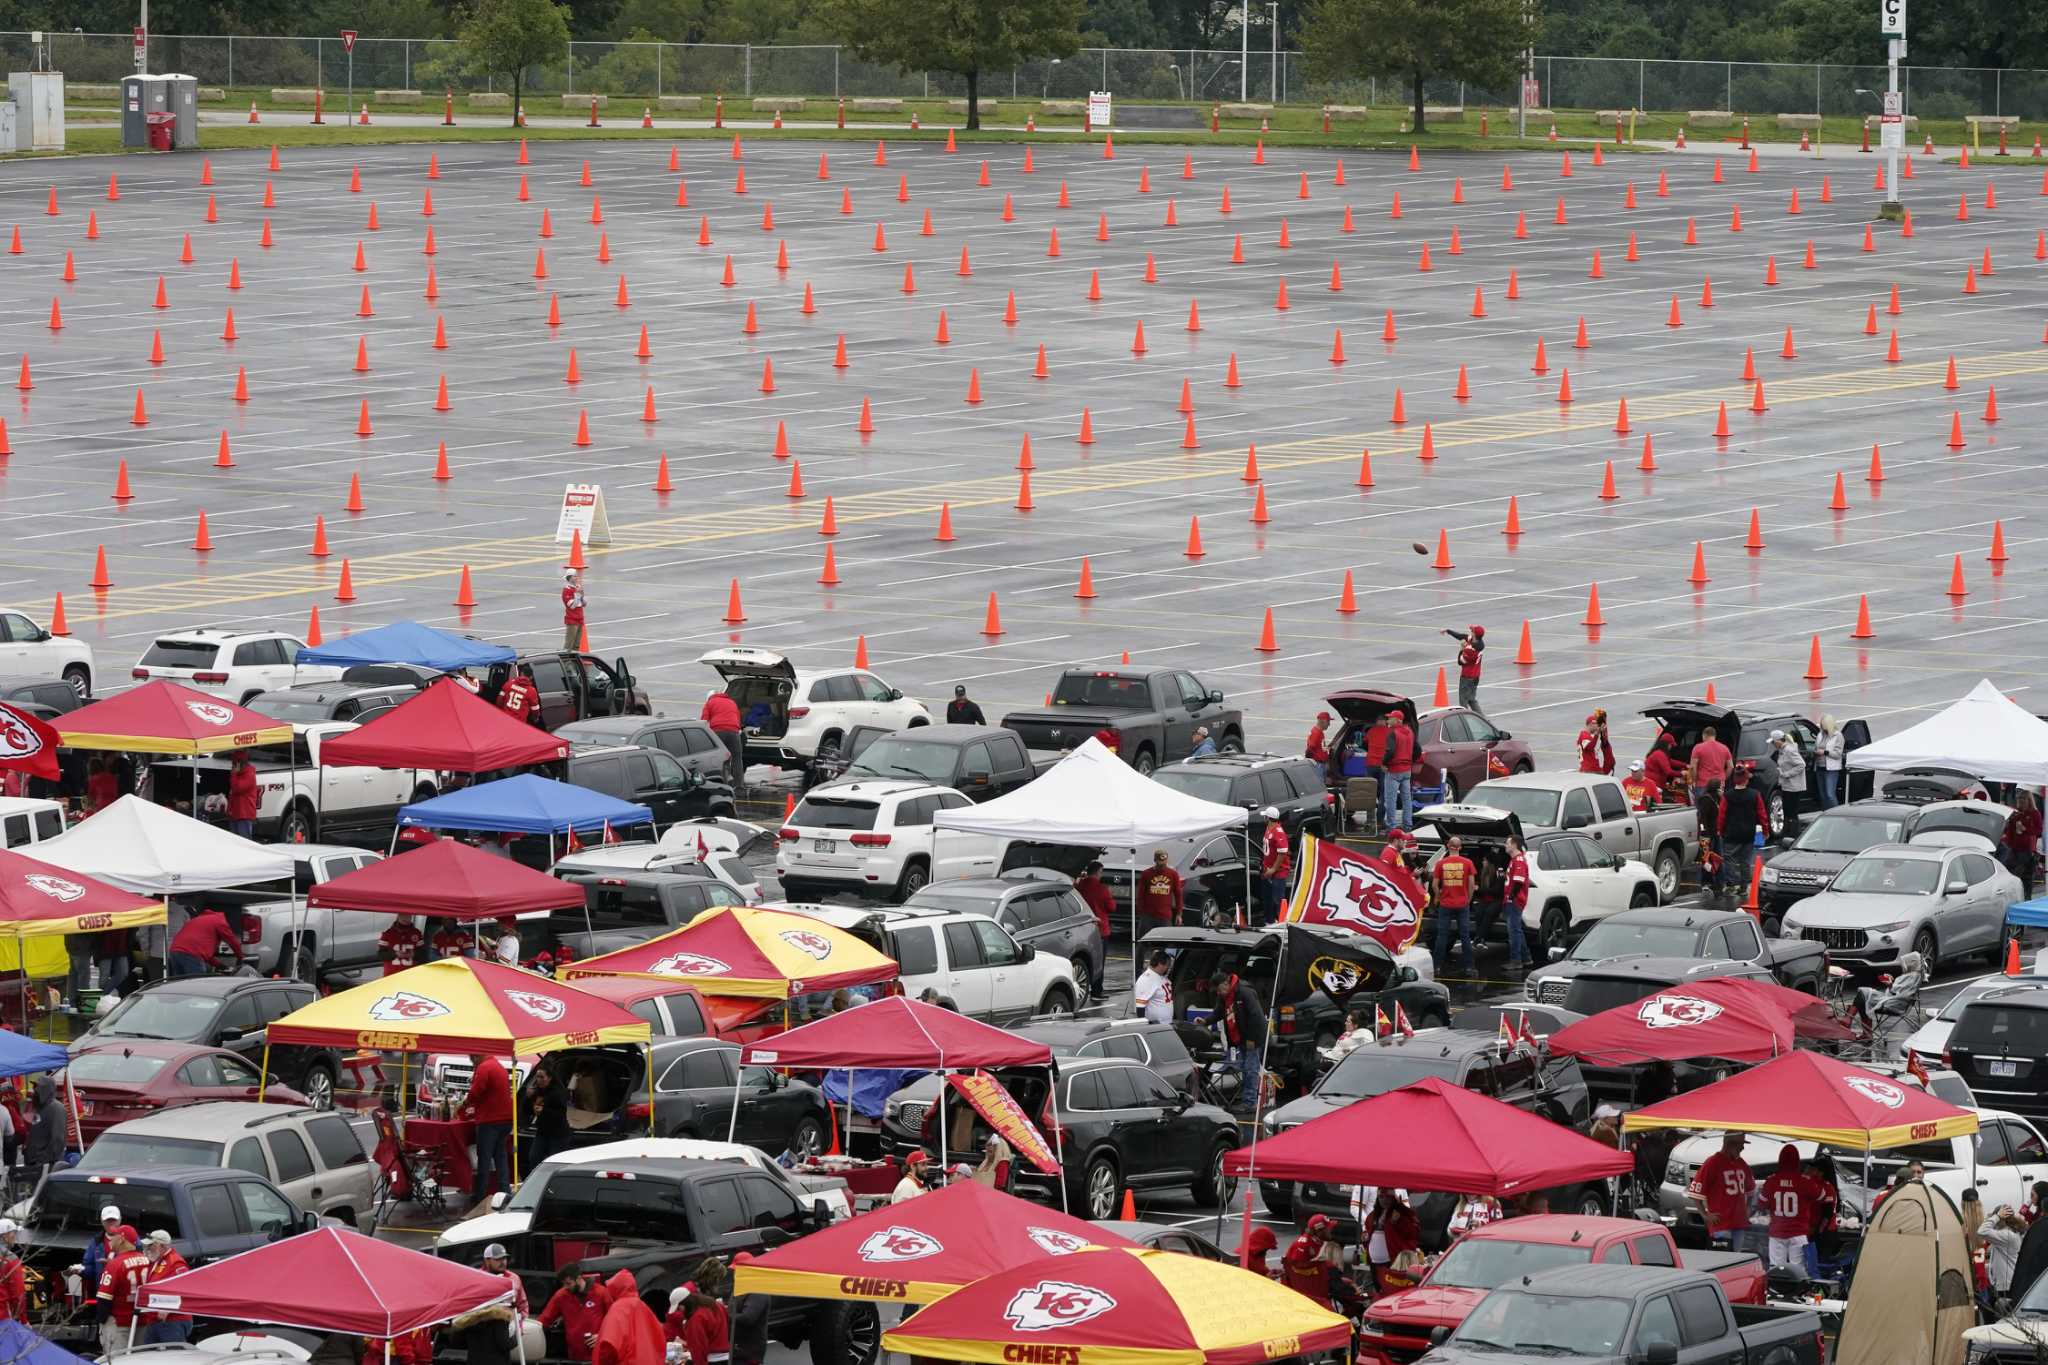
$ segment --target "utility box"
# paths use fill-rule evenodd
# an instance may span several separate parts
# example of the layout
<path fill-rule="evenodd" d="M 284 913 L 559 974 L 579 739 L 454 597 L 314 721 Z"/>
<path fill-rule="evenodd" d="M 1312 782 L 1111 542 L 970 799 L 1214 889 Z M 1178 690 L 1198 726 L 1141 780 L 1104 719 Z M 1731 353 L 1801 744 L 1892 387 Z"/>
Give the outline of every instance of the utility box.
<path fill-rule="evenodd" d="M 165 73 L 162 78 L 166 83 L 166 111 L 175 115 L 173 146 L 180 149 L 199 147 L 198 92 L 198 80 L 196 76 L 173 73 Z"/>
<path fill-rule="evenodd" d="M 121 110 L 122 144 L 128 148 L 147 148 L 150 144 L 148 115 L 169 112 L 168 87 L 165 77 L 149 74 L 135 74 L 123 78 L 121 84 Z"/>
<path fill-rule="evenodd" d="M 11 100 L 0 101 L 0 154 L 9 154 L 17 151 L 16 106 Z"/>
<path fill-rule="evenodd" d="M 66 144 L 66 123 L 63 73 L 54 71 L 21 71 L 8 74 L 9 96 L 16 108 L 16 137 L 20 151 L 63 152 Z"/>

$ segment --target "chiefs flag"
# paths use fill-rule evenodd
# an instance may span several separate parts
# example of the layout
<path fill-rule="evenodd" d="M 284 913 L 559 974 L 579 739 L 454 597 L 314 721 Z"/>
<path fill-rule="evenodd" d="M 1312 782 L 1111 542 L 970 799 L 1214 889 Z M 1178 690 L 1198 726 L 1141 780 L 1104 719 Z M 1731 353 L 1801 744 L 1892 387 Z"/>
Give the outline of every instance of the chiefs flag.
<path fill-rule="evenodd" d="M 1043 1174 L 1058 1176 L 1061 1170 L 1058 1160 L 1038 1128 L 999 1081 L 983 1072 L 950 1075 L 949 1080 L 974 1109 L 1008 1144 L 1013 1151 L 1027 1160 Z"/>
<path fill-rule="evenodd" d="M 61 776 L 56 752 L 62 739 L 56 730 L 40 719 L 13 705 L 0 702 L 0 770 L 18 771 L 55 781 Z"/>
<path fill-rule="evenodd" d="M 1288 921 L 1308 925 L 1326 925 L 1349 930 L 1376 940 L 1391 953 L 1398 954 L 1416 941 L 1426 894 L 1406 868 L 1359 856 L 1304 832 L 1295 887 L 1285 917 Z"/>

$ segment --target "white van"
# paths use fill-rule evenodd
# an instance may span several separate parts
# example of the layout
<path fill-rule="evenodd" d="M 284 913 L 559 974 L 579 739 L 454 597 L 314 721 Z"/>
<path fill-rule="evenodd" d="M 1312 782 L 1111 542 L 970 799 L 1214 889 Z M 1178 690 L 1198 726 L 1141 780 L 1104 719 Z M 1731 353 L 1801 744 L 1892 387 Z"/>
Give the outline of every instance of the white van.
<path fill-rule="evenodd" d="M 63 805 L 56 801 L 42 798 L 0 797 L 0 845 L 10 849 L 17 849 L 53 839 L 65 832 L 66 822 Z"/>

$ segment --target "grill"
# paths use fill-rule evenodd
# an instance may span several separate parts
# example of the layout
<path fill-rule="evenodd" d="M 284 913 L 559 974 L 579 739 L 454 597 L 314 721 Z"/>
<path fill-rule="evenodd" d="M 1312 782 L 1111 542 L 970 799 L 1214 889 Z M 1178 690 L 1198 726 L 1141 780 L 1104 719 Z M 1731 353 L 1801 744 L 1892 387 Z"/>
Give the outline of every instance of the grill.
<path fill-rule="evenodd" d="M 1570 986 L 1570 980 L 1546 980 L 1539 983 L 1533 1003 L 1545 1005 L 1561 1005 L 1567 997 Z"/>
<path fill-rule="evenodd" d="M 1804 941 L 1819 943 L 1832 950 L 1859 950 L 1867 947 L 1868 937 L 1865 930 L 1855 929 L 1805 928 L 1800 936 Z"/>
<path fill-rule="evenodd" d="M 920 1102 L 905 1102 L 897 1110 L 897 1118 L 900 1125 L 914 1133 L 922 1131 L 930 1108 L 928 1104 Z"/>
<path fill-rule="evenodd" d="M 1778 874 L 1776 880 L 1779 885 L 1794 887 L 1820 887 L 1831 879 L 1829 874 L 1811 871 L 1782 870 Z"/>

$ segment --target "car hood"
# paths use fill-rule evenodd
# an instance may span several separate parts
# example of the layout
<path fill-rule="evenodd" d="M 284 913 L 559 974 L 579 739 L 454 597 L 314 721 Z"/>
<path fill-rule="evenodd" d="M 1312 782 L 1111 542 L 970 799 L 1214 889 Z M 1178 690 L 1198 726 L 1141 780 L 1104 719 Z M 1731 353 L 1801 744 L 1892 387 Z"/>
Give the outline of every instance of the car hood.
<path fill-rule="evenodd" d="M 522 1236 L 530 1229 L 531 1211 L 486 1213 L 457 1223 L 440 1234 L 436 1242 L 437 1248 L 447 1248 L 481 1242 L 501 1241 Z"/>
<path fill-rule="evenodd" d="M 1514 813 L 1496 807 L 1478 804 L 1448 803 L 1423 807 L 1416 811 L 1415 820 L 1430 825 L 1441 842 L 1454 835 L 1464 838 L 1478 838 L 1501 840 L 1511 835 L 1520 840 L 1523 836 L 1521 821 Z"/>
<path fill-rule="evenodd" d="M 776 651 L 746 646 L 730 646 L 711 650 L 699 656 L 698 662 L 714 668 L 727 680 L 750 676 L 768 676 L 794 681 L 795 669 L 787 657 Z"/>
<path fill-rule="evenodd" d="M 1766 867 L 1782 872 L 1820 873 L 1831 876 L 1847 864 L 1856 855 L 1850 854 L 1791 849 L 1783 850 L 1767 860 Z"/>
<path fill-rule="evenodd" d="M 1453 1326 L 1463 1321 L 1488 1291 L 1483 1289 L 1456 1287 L 1437 1287 L 1426 1284 L 1373 1301 L 1366 1314 L 1368 1322 L 1374 1324 L 1409 1324 L 1431 1327 L 1440 1325 Z"/>
<path fill-rule="evenodd" d="M 1281 1131 L 1337 1111 L 1356 1101 L 1347 1098 L 1309 1094 L 1297 1098 L 1273 1110 L 1270 1116 Z"/>
<path fill-rule="evenodd" d="M 1937 900 L 1933 896 L 1824 892 L 1799 902 L 1788 913 L 1801 927 L 1836 928 L 1862 928 L 1874 924 L 1909 920 L 1929 912 Z"/>

